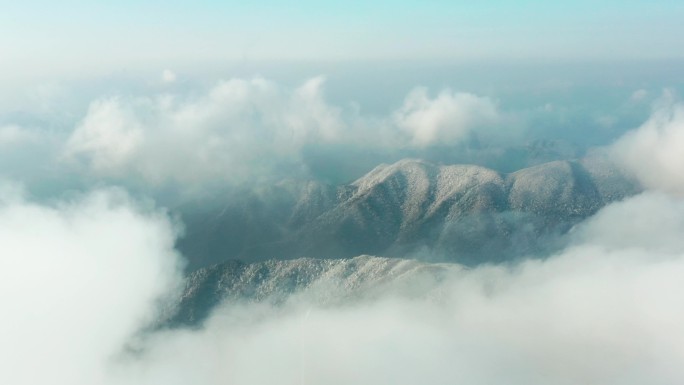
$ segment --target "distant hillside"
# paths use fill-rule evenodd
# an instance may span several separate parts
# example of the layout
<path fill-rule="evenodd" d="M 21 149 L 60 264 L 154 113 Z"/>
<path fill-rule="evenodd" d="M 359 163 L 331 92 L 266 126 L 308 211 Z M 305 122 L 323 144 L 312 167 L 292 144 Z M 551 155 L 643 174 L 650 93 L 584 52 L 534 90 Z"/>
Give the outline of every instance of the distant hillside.
<path fill-rule="evenodd" d="M 337 186 L 314 182 L 286 182 L 244 194 L 212 212 L 185 212 L 182 217 L 187 225 L 186 236 L 179 243 L 179 249 L 191 259 L 191 270 L 226 260 L 239 259 L 246 261 L 308 257 L 345 258 L 366 254 L 400 257 L 418 256 L 424 260 L 457 262 L 469 265 L 507 260 L 524 255 L 540 253 L 555 247 L 558 238 L 576 223 L 611 202 L 638 192 L 638 187 L 608 162 L 598 157 L 572 161 L 553 161 L 506 174 L 475 165 L 438 165 L 420 160 L 408 159 L 389 165 L 380 165 L 353 183 Z"/>
<path fill-rule="evenodd" d="M 291 260 L 273 260 L 250 263 L 231 261 L 198 270 L 189 275 L 181 300 L 172 315 L 166 322 L 170 325 L 198 325 L 220 304 L 224 302 L 235 304 L 261 302 L 276 304 L 301 299 L 324 306 L 338 304 L 349 299 L 370 298 L 385 292 L 390 288 L 397 294 L 423 296 L 436 286 L 445 275 L 458 272 L 463 268 L 455 264 L 431 264 L 405 259 L 361 256 L 349 259 L 318 259 L 306 258 Z"/>

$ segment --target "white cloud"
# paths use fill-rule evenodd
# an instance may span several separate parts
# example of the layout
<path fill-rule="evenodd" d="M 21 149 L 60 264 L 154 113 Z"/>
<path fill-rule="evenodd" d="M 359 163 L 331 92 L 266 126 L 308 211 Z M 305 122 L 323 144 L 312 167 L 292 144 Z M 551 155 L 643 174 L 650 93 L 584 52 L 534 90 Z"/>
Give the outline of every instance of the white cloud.
<path fill-rule="evenodd" d="M 116 98 L 99 100 L 92 103 L 86 116 L 73 133 L 67 144 L 65 154 L 70 159 L 82 158 L 98 174 L 106 176 L 122 176 L 137 175 L 155 183 L 171 180 L 186 182 L 205 180 L 220 180 L 263 175 L 275 168 L 287 166 L 301 167 L 298 154 L 304 144 L 316 141 L 336 140 L 343 126 L 339 110 L 325 103 L 321 90 L 323 78 L 314 78 L 293 91 L 284 90 L 272 82 L 257 78 L 250 80 L 235 79 L 218 83 L 207 94 L 192 98 L 165 95 L 149 98 Z"/>
<path fill-rule="evenodd" d="M 514 266 L 488 266 L 452 272 L 430 292 L 406 298 L 387 290 L 383 298 L 327 308 L 295 301 L 279 309 L 262 305 L 228 306 L 217 313 L 199 331 L 171 331 L 153 336 L 140 360 L 133 363 L 127 382 L 182 384 L 193 380 L 208 384 L 255 384 L 278 383 L 344 384 L 353 383 L 386 384 L 493 384 L 678 384 L 684 381 L 684 334 L 681 330 L 684 312 L 680 305 L 684 288 L 684 244 L 679 237 L 684 229 L 684 203 L 658 194 L 647 194 L 609 207 L 577 230 L 582 234 L 569 249 L 545 261 L 527 261 Z M 637 221 L 625 221 L 626 216 L 655 220 L 663 214 L 669 227 L 648 226 Z M 621 232 L 634 237 L 619 239 L 614 233 Z M 653 239 L 671 243 L 665 247 Z"/>
<path fill-rule="evenodd" d="M 629 132 L 615 142 L 610 148 L 613 157 L 647 187 L 658 189 L 678 194 L 684 194 L 684 105 L 675 101 L 672 95 L 666 94 L 656 106 L 649 120 L 637 129 Z"/>
<path fill-rule="evenodd" d="M 599 212 L 580 226 L 575 229 L 573 235 L 580 244 L 590 243 L 610 250 L 617 249 L 634 249 L 660 253 L 684 253 L 684 239 L 681 235 L 684 231 L 684 203 L 662 193 L 647 192 L 623 202 L 617 202 L 604 208 Z"/>
<path fill-rule="evenodd" d="M 133 106 L 127 104 L 119 98 L 112 98 L 92 102 L 86 116 L 82 122 L 72 134 L 67 144 L 67 152 L 76 154 L 80 153 L 91 154 L 92 167 L 98 171 L 106 171 L 125 166 L 127 163 L 135 161 L 134 157 L 141 151 L 145 137 L 145 127 L 136 114 Z"/>
<path fill-rule="evenodd" d="M 135 96 L 123 94 L 99 97 L 88 102 L 72 101 L 68 112 L 46 116 L 55 126 L 29 130 L 18 124 L 0 127 L 0 146 L 6 147 L 12 156 L 6 163 L 22 166 L 1 174 L 32 183 L 20 175 L 31 175 L 31 181 L 53 179 L 55 175 L 69 175 L 93 182 L 103 181 L 156 188 L 172 183 L 187 191 L 204 189 L 208 186 L 306 176 L 313 161 L 306 151 L 314 146 L 326 146 L 342 154 L 348 149 L 388 154 L 398 151 L 417 151 L 432 144 L 457 144 L 475 130 L 486 132 L 486 126 L 500 121 L 500 115 L 494 102 L 487 98 L 445 90 L 432 99 L 423 88 L 412 91 L 399 108 L 385 116 L 362 115 L 358 108 L 340 106 L 328 102 L 324 95 L 325 77 L 310 78 L 297 87 L 289 87 L 261 78 L 223 80 L 205 90 L 179 90 Z M 162 73 L 162 77 L 170 78 L 169 73 Z"/>
<path fill-rule="evenodd" d="M 173 249 L 176 230 L 165 214 L 133 203 L 119 191 L 101 191 L 67 202 L 44 206 L 26 200 L 15 186 L 0 185 L 0 297 L 4 316 L 0 318 L 0 384 L 59 384 L 322 384 L 454 384 L 684 384 L 684 308 L 680 305 L 684 290 L 684 203 L 671 196 L 649 193 L 609 206 L 575 229 L 570 247 L 545 261 L 525 261 L 513 266 L 482 266 L 445 276 L 430 293 L 406 298 L 388 290 L 382 298 L 329 307 L 296 301 L 277 308 L 263 305 L 223 307 L 202 329 L 157 331 L 132 339 L 156 316 L 158 298 L 173 292 L 178 276 L 179 257 Z M 384 139 L 420 147 L 438 143 L 457 143 L 479 126 L 496 123 L 501 118 L 494 102 L 484 97 L 445 91 L 431 99 L 423 88 L 414 90 L 395 114 L 376 131 L 366 132 L 348 121 L 342 109 L 327 104 L 323 96 L 323 78 L 314 78 L 292 91 L 262 79 L 225 81 L 200 96 L 161 95 L 142 98 L 105 98 L 95 101 L 66 144 L 65 155 L 76 162 L 82 161 L 98 175 L 192 182 L 238 174 L 249 176 L 284 165 L 298 165 L 301 147 L 312 142 L 354 143 L 365 142 L 381 146 Z M 684 106 L 674 103 L 659 107 L 649 121 L 614 144 L 613 154 L 650 188 L 681 194 L 684 190 Z M 0 146 L 29 142 L 37 135 L 18 126 L 0 127 Z"/>
<path fill-rule="evenodd" d="M 500 117 L 496 104 L 490 99 L 467 93 L 456 93 L 449 90 L 442 91 L 434 98 L 430 98 L 426 88 L 416 88 L 405 98 L 403 106 L 395 113 L 396 124 L 410 135 L 413 145 L 421 147 L 434 144 L 454 144 L 464 139 L 476 128 L 497 123 Z"/>
<path fill-rule="evenodd" d="M 145 333 L 141 339 L 130 338 L 155 315 L 155 301 L 175 284 L 178 258 L 172 249 L 174 228 L 163 214 L 136 206 L 118 192 L 98 192 L 71 202 L 44 207 L 24 200 L 15 188 L 4 189 L 0 206 L 0 289 L 5 317 L 0 318 L 0 358 L 5 365 L 0 374 L 1 383 L 22 384 L 48 383 L 60 385 L 87 383 L 108 384 L 284 384 L 454 384 L 635 384 L 675 385 L 684 382 L 684 345 L 682 296 L 684 267 L 684 202 L 665 195 L 650 193 L 607 207 L 575 231 L 576 239 L 567 250 L 544 261 L 530 260 L 511 266 L 488 266 L 458 270 L 444 276 L 427 292 L 413 291 L 407 297 L 387 289 L 380 298 L 353 301 L 337 306 L 322 306 L 299 300 L 275 308 L 267 305 L 228 305 L 215 314 L 198 330 L 167 330 Z"/>
<path fill-rule="evenodd" d="M 0 373 L 0 383 L 21 385 L 48 383 L 57 385 L 78 384 L 109 384 L 111 365 L 123 351 L 127 342 L 139 329 L 155 319 L 157 302 L 177 285 L 179 260 L 173 246 L 176 230 L 165 214 L 134 205 L 121 191 L 99 191 L 75 200 L 44 207 L 24 200 L 18 189 L 2 187 L 0 199 L 0 301 L 4 310 L 0 322 L 0 360 L 3 364 Z"/>
<path fill-rule="evenodd" d="M 173 83 L 177 80 L 177 76 L 176 73 L 168 69 L 164 69 L 166 70 L 162 71 L 161 78 L 162 82 L 168 84 Z"/>

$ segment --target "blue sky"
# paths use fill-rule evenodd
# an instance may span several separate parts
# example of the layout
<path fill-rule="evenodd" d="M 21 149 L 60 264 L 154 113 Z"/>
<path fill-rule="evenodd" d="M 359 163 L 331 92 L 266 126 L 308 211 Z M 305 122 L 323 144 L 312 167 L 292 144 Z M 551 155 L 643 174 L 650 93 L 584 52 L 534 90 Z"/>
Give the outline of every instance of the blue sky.
<path fill-rule="evenodd" d="M 308 1 L 291 2 L 277 1 L 242 2 L 228 1 L 197 1 L 97 2 L 77 0 L 57 2 L 35 1 L 6 3 L 0 16 L 0 49 L 4 58 L 0 67 L 3 73 L 99 72 L 246 60 L 320 60 L 324 61 L 387 60 L 463 61 L 470 60 L 642 60 L 682 57 L 680 41 L 684 33 L 684 3 L 672 1 L 573 1 L 555 2 L 529 1 L 489 1 L 485 2 L 447 1 Z"/>

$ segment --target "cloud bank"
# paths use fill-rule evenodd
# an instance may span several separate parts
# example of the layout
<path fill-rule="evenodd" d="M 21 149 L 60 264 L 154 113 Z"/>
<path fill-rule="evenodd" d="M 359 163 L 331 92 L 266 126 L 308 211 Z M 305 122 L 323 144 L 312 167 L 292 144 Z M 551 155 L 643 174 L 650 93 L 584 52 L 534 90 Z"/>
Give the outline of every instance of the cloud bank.
<path fill-rule="evenodd" d="M 173 248 L 176 228 L 164 213 L 134 205 L 123 192 L 114 190 L 101 191 L 49 206 L 41 206 L 26 200 L 20 190 L 10 185 L 3 185 L 0 194 L 0 294 L 4 313 L 0 323 L 0 360 L 3 364 L 0 373 L 0 382 L 4 384 L 108 384 L 111 378 L 111 365 L 123 351 L 127 342 L 143 327 L 158 318 L 157 303 L 178 285 L 180 260 Z"/>
<path fill-rule="evenodd" d="M 651 118 L 636 130 L 629 132 L 612 145 L 610 150 L 614 158 L 643 183 L 646 187 L 660 189 L 673 193 L 684 194 L 684 105 L 676 101 L 673 95 L 667 92 L 656 104 Z"/>
<path fill-rule="evenodd" d="M 95 101 L 91 104 L 85 117 L 70 136 L 65 149 L 65 158 L 81 161 L 97 174 L 116 177 L 136 175 L 156 184 L 171 178 L 189 183 L 204 179 L 225 179 L 232 174 L 245 176 L 258 170 L 274 168 L 281 164 L 296 164 L 299 149 L 308 141 L 332 139 L 340 130 L 338 111 L 324 103 L 321 94 L 322 79 L 316 77 L 292 92 L 283 91 L 275 84 L 264 79 L 242 80 L 238 79 L 221 82 L 203 95 L 192 98 L 184 98 L 177 95 L 162 94 L 155 97 L 133 98 L 114 97 Z"/>
<path fill-rule="evenodd" d="M 2 173 L 33 186 L 53 177 L 69 175 L 87 184 L 112 183 L 146 189 L 208 190 L 219 185 L 241 185 L 286 178 L 323 179 L 344 183 L 360 176 L 380 163 L 391 163 L 407 157 L 422 158 L 439 163 L 474 163 L 510 172 L 536 163 L 540 159 L 527 159 L 537 139 L 562 139 L 548 149 L 549 160 L 572 158 L 563 148 L 571 148 L 574 139 L 590 143 L 617 136 L 625 119 L 623 111 L 613 116 L 597 107 L 588 115 L 587 107 L 573 99 L 568 106 L 553 104 L 554 108 L 544 109 L 558 94 L 545 95 L 512 104 L 490 96 L 454 90 L 435 85 L 430 88 L 404 85 L 396 91 L 407 95 L 378 110 L 368 111 L 367 105 L 325 95 L 328 88 L 339 91 L 340 85 L 329 87 L 323 77 L 313 77 L 300 84 L 282 83 L 258 77 L 203 82 L 165 70 L 144 81 L 138 78 L 119 82 L 81 85 L 76 90 L 65 84 L 45 87 L 15 112 L 0 112 L 0 146 L 11 149 L 0 155 L 0 166 L 20 164 L 25 171 Z M 372 94 L 371 100 L 387 92 L 372 83 L 357 92 Z M 39 155 L 37 160 L 15 160 L 28 153 Z M 622 103 L 630 99 L 632 93 L 624 93 Z M 583 95 L 576 99 L 588 104 Z"/>
<path fill-rule="evenodd" d="M 158 377 L 173 385 L 202 378 L 203 383 L 256 384 L 272 383 L 299 384 L 416 384 L 490 383 L 527 384 L 677 384 L 684 380 L 681 324 L 684 312 L 679 305 L 684 286 L 680 278 L 684 271 L 684 244 L 679 236 L 684 230 L 684 202 L 658 193 L 648 193 L 608 207 L 576 229 L 574 242 L 565 251 L 544 261 L 529 261 L 513 266 L 488 266 L 454 272 L 422 294 L 417 288 L 410 299 L 388 290 L 382 298 L 326 308 L 295 300 L 283 307 L 225 305 L 200 330 L 163 333 L 150 340 L 143 361 L 136 362 L 138 376 Z M 669 226 L 648 226 L 664 216 Z M 626 216 L 643 218 L 645 223 L 624 220 Z M 622 232 L 630 237 L 617 238 Z"/>
<path fill-rule="evenodd" d="M 5 314 L 0 329 L 4 341 L 0 353 L 6 368 L 0 374 L 3 383 L 185 384 L 189 382 L 204 384 L 409 384 L 498 383 L 521 384 L 680 384 L 684 379 L 684 334 L 681 330 L 684 263 L 684 202 L 653 191 L 610 206 L 574 230 L 571 246 L 546 260 L 531 260 L 512 266 L 495 265 L 456 271 L 410 293 L 387 291 L 379 298 L 363 299 L 332 307 L 319 306 L 297 296 L 283 306 L 225 304 L 200 329 L 143 330 L 158 312 L 157 301 L 176 286 L 178 257 L 172 249 L 174 228 L 165 214 L 139 207 L 117 192 L 99 192 L 65 203 L 42 207 L 27 201 L 10 189 L 5 189 L 0 215 L 2 289 Z"/>
<path fill-rule="evenodd" d="M 684 206 L 681 195 L 681 107 L 674 104 L 657 111 L 645 125 L 619 140 L 611 150 L 651 191 L 607 207 L 573 230 L 568 248 L 546 259 L 465 269 L 435 280 L 428 290 L 407 296 L 389 291 L 382 296 L 325 308 L 298 297 L 283 306 L 225 304 L 199 329 L 150 330 L 165 300 L 177 291 L 180 258 L 172 247 L 178 230 L 165 213 L 133 201 L 120 191 L 106 190 L 46 204 L 34 203 L 15 187 L 4 184 L 0 190 L 0 289 L 4 315 L 0 320 L 0 384 L 209 384 L 492 384 L 680 384 L 684 382 L 684 308 L 680 305 L 684 290 Z M 188 181 L 235 171 L 277 167 L 262 158 L 275 152 L 279 157 L 269 159 L 297 159 L 297 150 L 310 141 L 336 141 L 348 127 L 342 110 L 331 108 L 320 96 L 321 79 L 312 80 L 290 93 L 269 82 L 258 80 L 223 82 L 206 95 L 186 99 L 170 96 L 137 99 L 109 98 L 94 102 L 66 145 L 65 156 L 99 174 L 117 176 L 133 173 L 153 181 L 176 177 Z M 425 138 L 449 139 L 444 121 L 460 121 L 445 112 L 459 97 L 451 92 L 433 99 L 418 93 L 396 117 L 426 116 L 434 123 L 405 136 L 415 145 L 416 132 L 427 132 Z M 27 142 L 22 128 L 12 127 L 1 131 L 7 143 Z M 489 103 L 466 97 L 478 110 Z"/>
<path fill-rule="evenodd" d="M 305 173 L 302 152 L 306 145 L 351 145 L 374 149 L 422 148 L 431 145 L 453 145 L 467 139 L 468 135 L 485 125 L 496 123 L 499 118 L 497 106 L 489 99 L 466 93 L 456 93 L 446 90 L 431 100 L 425 88 L 418 88 L 409 93 L 403 104 L 390 118 L 376 119 L 361 116 L 357 111 L 331 105 L 325 100 L 323 91 L 324 77 L 315 77 L 294 89 L 284 88 L 271 81 L 259 78 L 249 80 L 237 79 L 221 82 L 204 94 L 191 97 L 169 94 L 140 98 L 111 97 L 92 102 L 85 116 L 70 136 L 64 150 L 65 158 L 83 164 L 97 174 L 110 177 L 137 175 L 153 183 L 174 180 L 185 182 L 213 179 L 245 178 L 253 175 L 272 174 L 287 168 Z"/>
<path fill-rule="evenodd" d="M 411 91 L 405 100 L 403 106 L 394 114 L 398 126 L 409 134 L 413 145 L 423 147 L 436 144 L 449 145 L 462 141 L 479 127 L 497 124 L 501 119 L 497 106 L 492 100 L 467 93 L 455 93 L 450 90 L 443 90 L 434 98 L 430 98 L 426 89 L 421 87 Z"/>

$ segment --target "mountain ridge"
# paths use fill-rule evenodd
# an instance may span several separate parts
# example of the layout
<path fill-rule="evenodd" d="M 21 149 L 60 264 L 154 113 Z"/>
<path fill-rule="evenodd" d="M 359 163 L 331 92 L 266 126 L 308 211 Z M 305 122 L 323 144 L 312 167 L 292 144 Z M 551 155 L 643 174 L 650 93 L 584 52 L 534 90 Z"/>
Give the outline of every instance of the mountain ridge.
<path fill-rule="evenodd" d="M 235 305 L 255 303 L 267 303 L 275 306 L 299 300 L 323 306 L 335 305 L 349 301 L 379 297 L 391 289 L 394 294 L 406 296 L 423 296 L 439 283 L 444 276 L 462 271 L 465 267 L 449 263 L 426 263 L 411 259 L 391 258 L 364 255 L 351 258 L 334 259 L 304 258 L 288 260 L 268 260 L 250 263 L 234 260 L 224 262 L 197 270 L 188 275 L 180 300 L 164 320 L 164 324 L 171 326 L 201 324 L 211 313 L 222 305 Z"/>
<path fill-rule="evenodd" d="M 580 220 L 589 216 L 605 205 L 640 191 L 638 186 L 605 159 L 595 157 L 550 162 L 509 173 L 502 173 L 477 165 L 440 165 L 417 159 L 405 159 L 392 164 L 382 164 L 351 183 L 337 186 L 316 182 L 283 182 L 258 191 L 253 191 L 226 205 L 221 212 L 184 217 L 188 224 L 187 236 L 178 243 L 183 254 L 202 261 L 195 268 L 230 259 L 262 260 L 265 256 L 282 259 L 323 256 L 345 258 L 366 254 L 408 257 L 423 254 L 425 259 L 454 261 L 469 264 L 501 261 L 541 251 Z"/>

